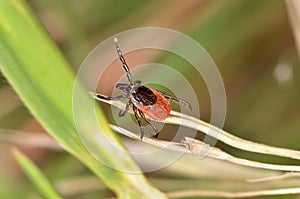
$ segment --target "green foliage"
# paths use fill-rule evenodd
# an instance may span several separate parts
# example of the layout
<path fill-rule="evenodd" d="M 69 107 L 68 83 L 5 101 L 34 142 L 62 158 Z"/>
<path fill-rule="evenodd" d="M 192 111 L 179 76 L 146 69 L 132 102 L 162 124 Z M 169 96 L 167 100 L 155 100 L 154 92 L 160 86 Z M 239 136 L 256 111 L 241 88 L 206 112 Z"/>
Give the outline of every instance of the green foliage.
<path fill-rule="evenodd" d="M 13 152 L 15 158 L 22 169 L 26 175 L 38 189 L 40 193 L 44 198 L 51 199 L 62 199 L 62 198 L 53 188 L 50 183 L 47 179 L 34 163 L 29 159 L 22 153 L 16 149 Z"/>
<path fill-rule="evenodd" d="M 75 77 L 68 64 L 55 45 L 41 26 L 25 2 L 20 0 L 16 1 L 0 1 L 0 67 L 2 72 L 25 104 L 36 118 L 53 137 L 58 141 L 60 145 L 79 159 L 88 167 L 121 198 L 139 198 L 142 196 L 145 198 L 164 198 L 164 195 L 148 184 L 142 174 L 133 175 L 118 171 L 104 165 L 95 159 L 86 149 L 80 141 L 75 124 L 73 120 L 72 99 L 72 94 Z M 113 165 L 123 165 L 125 169 L 135 168 L 138 172 L 139 168 L 131 157 L 116 157 L 112 149 L 103 146 L 99 146 L 99 153 L 106 154 L 110 154 L 104 156 L 105 160 Z M 118 139 L 109 128 L 106 120 L 101 112 L 98 112 L 100 128 L 109 136 L 111 142 L 116 146 L 123 148 Z M 87 91 L 81 87 L 82 99 L 83 104 L 89 100 L 92 100 Z M 82 124 L 89 120 L 89 114 L 82 118 Z M 35 177 L 33 182 L 38 182 L 39 177 Z M 94 129 L 85 129 L 87 131 Z M 93 139 L 93 136 L 87 139 Z"/>

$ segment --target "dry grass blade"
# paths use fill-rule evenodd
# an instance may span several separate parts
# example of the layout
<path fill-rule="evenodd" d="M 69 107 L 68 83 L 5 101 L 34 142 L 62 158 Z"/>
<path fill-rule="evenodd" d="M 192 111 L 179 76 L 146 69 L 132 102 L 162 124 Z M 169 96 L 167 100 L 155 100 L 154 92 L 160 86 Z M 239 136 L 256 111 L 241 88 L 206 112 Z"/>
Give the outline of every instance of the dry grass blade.
<path fill-rule="evenodd" d="M 213 197 L 232 198 L 241 198 L 250 197 L 263 196 L 278 195 L 295 194 L 299 194 L 300 192 L 300 188 L 285 188 L 287 189 L 283 189 L 263 190 L 254 191 L 236 192 L 214 191 L 196 190 L 190 190 L 173 192 L 167 193 L 168 196 L 172 198 L 192 197 L 202 196 L 209 197 Z"/>
<path fill-rule="evenodd" d="M 236 164 L 251 167 L 264 169 L 280 171 L 300 171 L 300 166 L 284 165 L 270 164 L 258 162 L 240 158 L 235 157 L 215 147 L 211 147 L 205 143 L 201 141 L 192 138 L 186 137 L 181 143 L 165 141 L 144 137 L 143 140 L 144 142 L 160 148 L 167 148 L 174 151 L 192 154 L 199 156 L 205 156 L 213 158 L 230 162 Z M 138 140 L 140 140 L 139 136 L 123 128 L 114 125 L 110 125 L 112 129 L 128 137 Z"/>
<path fill-rule="evenodd" d="M 269 181 L 280 180 L 288 178 L 296 177 L 300 177 L 300 173 L 298 172 L 288 172 L 286 173 L 285 173 L 281 175 L 268 177 L 260 178 L 252 179 L 248 179 L 247 182 L 253 183 L 262 182 Z"/>
<path fill-rule="evenodd" d="M 290 19 L 294 35 L 295 39 L 295 42 L 298 49 L 298 54 L 300 58 L 300 23 L 300 1 L 298 0 L 286 0 L 286 3 Z"/>
<path fill-rule="evenodd" d="M 259 153 L 263 154 L 267 154 L 285 157 L 288 158 L 296 159 L 300 160 L 300 151 L 270 146 L 246 140 L 233 135 L 219 128 L 201 120 L 190 116 L 173 111 L 171 111 L 171 115 L 164 121 L 156 121 L 159 122 L 165 122 L 171 124 L 181 125 L 200 131 L 225 143 L 231 146 L 242 150 Z M 121 109 L 125 109 L 125 103 L 118 101 L 114 101 L 100 100 L 110 104 Z M 91 93 L 95 98 L 95 93 L 91 92 Z M 131 113 L 133 111 L 128 111 Z"/>
<path fill-rule="evenodd" d="M 0 142 L 8 142 L 19 146 L 33 148 L 41 148 L 54 150 L 59 151 L 63 150 L 62 149 L 62 147 L 52 138 L 46 134 L 42 133 L 35 133 L 22 131 L 18 130 L 4 129 L 0 129 L 1 134 L 0 135 Z"/>

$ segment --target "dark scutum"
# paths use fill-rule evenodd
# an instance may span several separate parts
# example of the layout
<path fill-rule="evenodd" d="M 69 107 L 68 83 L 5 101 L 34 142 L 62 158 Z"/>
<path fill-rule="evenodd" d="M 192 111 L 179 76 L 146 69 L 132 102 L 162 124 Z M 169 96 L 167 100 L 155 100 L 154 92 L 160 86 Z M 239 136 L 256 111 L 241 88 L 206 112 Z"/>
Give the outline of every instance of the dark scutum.
<path fill-rule="evenodd" d="M 132 94 L 136 101 L 142 103 L 143 106 L 147 106 L 152 105 L 156 103 L 157 98 L 152 91 L 148 88 L 144 86 L 139 86 L 135 91 L 135 93 L 132 93 Z"/>

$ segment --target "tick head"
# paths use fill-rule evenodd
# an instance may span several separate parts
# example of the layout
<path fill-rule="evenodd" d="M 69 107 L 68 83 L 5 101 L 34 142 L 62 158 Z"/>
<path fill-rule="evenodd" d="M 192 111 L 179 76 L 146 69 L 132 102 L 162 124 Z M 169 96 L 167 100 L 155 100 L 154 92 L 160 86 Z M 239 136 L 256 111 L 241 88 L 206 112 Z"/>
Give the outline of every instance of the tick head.
<path fill-rule="evenodd" d="M 146 106 L 152 105 L 156 103 L 157 99 L 157 98 L 152 91 L 152 90 L 147 87 L 144 86 L 140 86 L 136 88 L 132 94 L 133 101 L 139 104 L 139 105 Z"/>

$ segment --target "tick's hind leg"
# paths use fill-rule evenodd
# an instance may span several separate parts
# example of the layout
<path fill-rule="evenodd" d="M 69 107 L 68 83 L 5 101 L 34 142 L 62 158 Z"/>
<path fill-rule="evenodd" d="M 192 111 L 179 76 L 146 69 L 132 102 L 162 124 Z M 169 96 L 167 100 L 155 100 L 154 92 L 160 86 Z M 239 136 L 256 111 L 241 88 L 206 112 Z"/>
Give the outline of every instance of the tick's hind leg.
<path fill-rule="evenodd" d="M 138 114 L 138 110 L 136 106 L 133 104 L 133 111 L 136 119 L 140 128 L 141 132 L 141 141 L 143 139 L 144 135 L 144 127 L 142 125 L 141 120 Z"/>
<path fill-rule="evenodd" d="M 191 111 L 192 111 L 192 107 L 190 103 L 182 99 L 172 96 L 166 94 L 160 91 L 159 91 L 165 98 L 173 100 L 178 102 L 179 103 L 183 104 L 185 106 Z"/>
<path fill-rule="evenodd" d="M 130 99 L 126 104 L 125 109 L 124 110 L 119 112 L 119 117 L 121 117 L 125 116 L 128 112 L 130 103 L 131 103 Z"/>
<path fill-rule="evenodd" d="M 151 126 L 155 132 L 155 133 L 156 134 L 151 137 L 157 138 L 159 134 L 157 127 L 148 119 L 147 119 L 142 111 L 138 110 L 139 113 L 142 118 L 150 125 L 151 125 Z"/>

